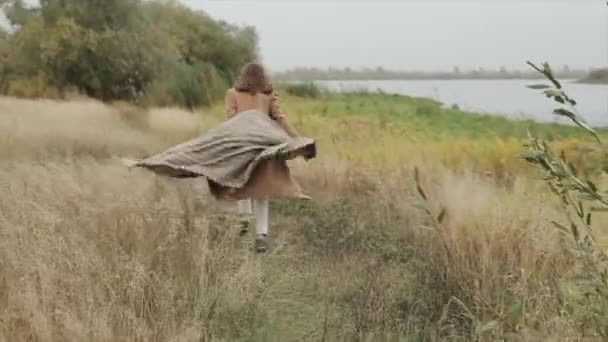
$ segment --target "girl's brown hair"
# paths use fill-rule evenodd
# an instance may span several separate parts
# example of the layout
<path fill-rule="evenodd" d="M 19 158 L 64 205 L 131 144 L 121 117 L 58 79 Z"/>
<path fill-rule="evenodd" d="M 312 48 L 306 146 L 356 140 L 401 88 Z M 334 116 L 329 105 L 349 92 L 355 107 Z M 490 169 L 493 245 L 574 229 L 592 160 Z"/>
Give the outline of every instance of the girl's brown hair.
<path fill-rule="evenodd" d="M 246 92 L 254 95 L 259 92 L 266 94 L 271 94 L 273 90 L 272 84 L 268 76 L 264 67 L 258 63 L 247 63 L 242 69 L 239 77 L 234 84 L 235 89 L 240 92 Z"/>

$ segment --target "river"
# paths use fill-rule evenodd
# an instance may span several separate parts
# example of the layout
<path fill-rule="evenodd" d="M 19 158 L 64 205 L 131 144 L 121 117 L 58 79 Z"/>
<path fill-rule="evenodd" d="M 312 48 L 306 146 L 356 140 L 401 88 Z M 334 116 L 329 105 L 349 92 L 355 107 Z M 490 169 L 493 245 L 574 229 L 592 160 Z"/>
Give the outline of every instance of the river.
<path fill-rule="evenodd" d="M 314 82 L 323 87 L 336 91 L 361 90 L 376 91 L 380 90 L 386 93 L 410 95 L 410 96 L 431 98 L 440 102 L 447 106 L 458 105 L 462 110 L 488 114 L 502 115 L 511 118 L 526 118 L 544 122 L 570 123 L 568 119 L 552 114 L 552 110 L 557 104 L 552 100 L 545 97 L 536 90 L 528 89 L 525 85 L 544 83 L 543 80 L 425 80 L 423 81 L 320 81 Z M 580 84 L 573 81 L 562 81 L 564 89 L 569 96 L 578 102 L 577 108 L 580 114 L 593 126 L 608 126 L 608 85 L 594 85 Z"/>

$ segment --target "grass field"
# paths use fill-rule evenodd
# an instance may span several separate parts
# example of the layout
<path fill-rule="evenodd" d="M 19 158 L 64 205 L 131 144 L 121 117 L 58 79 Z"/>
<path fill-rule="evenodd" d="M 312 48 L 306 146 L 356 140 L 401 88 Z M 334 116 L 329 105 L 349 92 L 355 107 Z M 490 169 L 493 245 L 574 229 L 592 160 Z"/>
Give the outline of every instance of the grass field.
<path fill-rule="evenodd" d="M 286 96 L 283 104 L 294 125 L 304 134 L 319 139 L 319 159 L 292 162 L 294 172 L 315 202 L 272 202 L 271 210 L 273 249 L 268 255 L 253 255 L 250 238 L 238 238 L 231 206 L 211 200 L 203 180 L 168 180 L 143 171 L 125 169 L 117 158 L 146 156 L 196 135 L 223 120 L 221 105 L 192 114 L 178 109 L 139 110 L 124 104 L 105 105 L 87 100 L 64 101 L 0 99 L 0 341 L 459 341 L 595 341 L 606 328 L 606 309 L 600 301 L 591 306 L 582 297 L 579 262 L 549 221 L 565 219 L 558 205 L 540 180 L 541 175 L 520 160 L 528 122 L 519 122 L 443 109 L 431 101 L 390 95 L 346 94 L 307 99 Z M 581 134 L 569 126 L 535 125 L 534 129 L 568 151 L 582 170 L 596 177 L 599 160 L 587 151 Z M 412 168 L 418 167 L 434 214 L 442 204 L 448 213 L 439 233 L 433 229 L 413 182 Z"/>

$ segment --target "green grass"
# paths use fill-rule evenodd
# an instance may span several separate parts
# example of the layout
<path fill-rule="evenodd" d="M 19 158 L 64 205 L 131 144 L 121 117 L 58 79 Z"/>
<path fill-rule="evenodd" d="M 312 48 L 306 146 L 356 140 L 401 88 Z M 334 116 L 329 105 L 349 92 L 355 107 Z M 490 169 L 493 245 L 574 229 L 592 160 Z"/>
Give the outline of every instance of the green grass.
<path fill-rule="evenodd" d="M 496 115 L 474 114 L 454 109 L 444 108 L 438 103 L 432 100 L 405 96 L 358 92 L 343 94 L 328 94 L 321 98 L 311 99 L 295 97 L 289 97 L 284 100 L 286 109 L 303 120 L 310 116 L 332 119 L 351 117 L 359 117 L 383 124 L 388 128 L 409 127 L 423 135 L 434 135 L 445 138 L 462 137 L 475 139 L 492 137 L 507 138 L 525 138 L 527 129 L 533 129 L 542 135 L 549 135 L 555 138 L 584 136 L 577 128 L 566 125 L 544 123 L 540 124 L 530 120 L 512 120 Z"/>

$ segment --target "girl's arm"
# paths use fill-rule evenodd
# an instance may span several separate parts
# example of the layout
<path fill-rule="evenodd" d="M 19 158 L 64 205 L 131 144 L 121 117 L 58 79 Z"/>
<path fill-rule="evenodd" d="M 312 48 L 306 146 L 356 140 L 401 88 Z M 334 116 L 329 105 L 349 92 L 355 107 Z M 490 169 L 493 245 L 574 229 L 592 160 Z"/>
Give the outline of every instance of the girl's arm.
<path fill-rule="evenodd" d="M 237 112 L 237 107 L 236 100 L 233 94 L 232 90 L 228 90 L 225 97 L 225 109 L 227 113 L 228 118 L 232 118 Z"/>
<path fill-rule="evenodd" d="M 271 118 L 275 120 L 282 125 L 286 132 L 292 137 L 296 137 L 299 135 L 292 126 L 291 126 L 282 110 L 280 105 L 280 101 L 277 92 L 273 93 L 270 105 L 270 114 Z"/>

